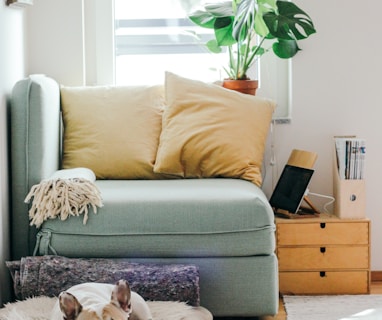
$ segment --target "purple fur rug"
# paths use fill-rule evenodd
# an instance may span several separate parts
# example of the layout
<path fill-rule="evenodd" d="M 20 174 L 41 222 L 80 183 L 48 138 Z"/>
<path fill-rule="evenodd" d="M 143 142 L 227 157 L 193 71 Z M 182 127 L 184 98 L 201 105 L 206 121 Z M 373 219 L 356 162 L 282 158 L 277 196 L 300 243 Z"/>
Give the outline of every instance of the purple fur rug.
<path fill-rule="evenodd" d="M 21 300 L 37 296 L 47 296 L 52 297 L 57 296 L 60 292 L 80 283 L 89 282 L 114 283 L 120 279 L 124 279 L 128 281 L 132 289 L 141 295 L 145 300 L 156 301 L 177 301 L 186 302 L 192 306 L 199 306 L 200 302 L 199 287 L 199 270 L 195 265 L 167 264 L 131 263 L 124 259 L 100 259 L 68 258 L 60 256 L 39 256 L 37 257 L 26 257 L 18 261 L 12 261 L 6 262 L 13 279 L 16 298 Z"/>

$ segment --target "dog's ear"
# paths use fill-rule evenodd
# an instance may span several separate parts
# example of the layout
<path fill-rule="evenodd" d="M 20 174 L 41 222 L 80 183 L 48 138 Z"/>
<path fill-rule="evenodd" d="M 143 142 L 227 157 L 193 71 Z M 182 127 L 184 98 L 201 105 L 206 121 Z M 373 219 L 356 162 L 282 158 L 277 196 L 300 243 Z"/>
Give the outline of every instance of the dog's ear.
<path fill-rule="evenodd" d="M 64 315 L 64 320 L 75 320 L 82 310 L 82 306 L 76 298 L 76 297 L 68 292 L 65 291 L 60 293 L 59 298 L 59 305 L 61 310 Z"/>
<path fill-rule="evenodd" d="M 131 291 L 128 283 L 124 280 L 119 280 L 115 285 L 112 292 L 111 299 L 111 303 L 119 307 L 124 311 L 126 312 L 130 312 L 131 310 Z"/>

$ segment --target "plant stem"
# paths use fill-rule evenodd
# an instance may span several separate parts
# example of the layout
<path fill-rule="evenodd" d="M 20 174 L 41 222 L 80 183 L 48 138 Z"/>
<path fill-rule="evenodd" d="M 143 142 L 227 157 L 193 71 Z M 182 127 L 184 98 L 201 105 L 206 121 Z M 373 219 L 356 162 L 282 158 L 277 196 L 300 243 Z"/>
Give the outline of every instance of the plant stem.
<path fill-rule="evenodd" d="M 228 71 L 225 67 L 224 69 L 226 72 L 229 78 L 234 79 L 236 78 L 236 74 L 235 65 L 233 57 L 232 47 L 230 46 L 228 47 L 229 53 L 229 69 Z"/>
<path fill-rule="evenodd" d="M 247 61 L 250 50 L 251 43 L 252 39 L 252 32 L 250 31 L 248 31 L 247 43 L 245 47 L 245 51 L 243 61 L 243 65 L 241 70 L 242 75 L 240 76 L 245 77 L 246 77 L 245 71 L 243 70 L 247 70 L 250 63 Z"/>
<path fill-rule="evenodd" d="M 240 79 L 241 77 L 240 70 L 241 72 L 241 65 L 240 48 L 240 44 L 239 42 L 235 45 L 237 45 L 237 60 L 236 64 L 237 68 L 235 71 L 235 79 Z"/>
<path fill-rule="evenodd" d="M 250 57 L 247 61 L 247 63 L 245 67 L 248 68 L 253 62 L 253 61 L 261 47 L 265 39 L 265 37 L 262 37 L 260 41 L 259 45 L 257 45 L 256 50 L 252 53 Z"/>

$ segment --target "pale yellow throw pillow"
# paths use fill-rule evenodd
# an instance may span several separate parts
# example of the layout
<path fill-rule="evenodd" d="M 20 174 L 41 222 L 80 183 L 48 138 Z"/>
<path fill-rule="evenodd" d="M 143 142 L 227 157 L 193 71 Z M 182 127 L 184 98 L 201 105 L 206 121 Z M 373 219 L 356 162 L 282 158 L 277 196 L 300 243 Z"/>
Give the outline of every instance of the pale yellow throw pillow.
<path fill-rule="evenodd" d="M 255 96 L 247 95 L 226 89 L 220 86 L 184 78 L 167 71 L 165 87 L 166 102 L 167 106 L 163 114 L 162 131 L 155 164 L 154 171 L 189 178 L 226 177 L 239 178 L 251 181 L 260 186 L 262 182 L 261 169 L 265 145 L 273 112 L 275 107 L 274 102 Z"/>
<path fill-rule="evenodd" d="M 154 86 L 118 87 L 101 86 L 97 87 L 61 87 L 61 101 L 64 125 L 63 168 L 85 167 L 94 171 L 98 179 L 154 179 L 160 177 L 153 170 L 161 130 L 162 114 L 164 106 L 164 94 L 163 86 Z"/>

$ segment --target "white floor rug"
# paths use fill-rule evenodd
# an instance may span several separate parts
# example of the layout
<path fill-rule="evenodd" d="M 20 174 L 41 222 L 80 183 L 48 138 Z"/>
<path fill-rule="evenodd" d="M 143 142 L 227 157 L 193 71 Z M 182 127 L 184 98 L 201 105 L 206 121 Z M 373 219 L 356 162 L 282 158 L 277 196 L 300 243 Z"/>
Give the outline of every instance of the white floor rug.
<path fill-rule="evenodd" d="M 56 301 L 56 298 L 41 297 L 36 297 L 23 301 L 7 304 L 4 308 L 0 309 L 0 320 L 50 320 L 50 314 Z M 212 316 L 210 312 L 204 308 L 200 307 L 197 308 L 191 307 L 184 303 L 180 302 L 156 302 L 148 302 L 150 308 L 153 315 L 154 320 L 179 320 L 188 319 L 212 320 Z"/>
<path fill-rule="evenodd" d="M 340 295 L 336 296 L 283 296 L 283 298 L 287 315 L 287 320 L 370 320 L 382 320 L 382 295 Z"/>

